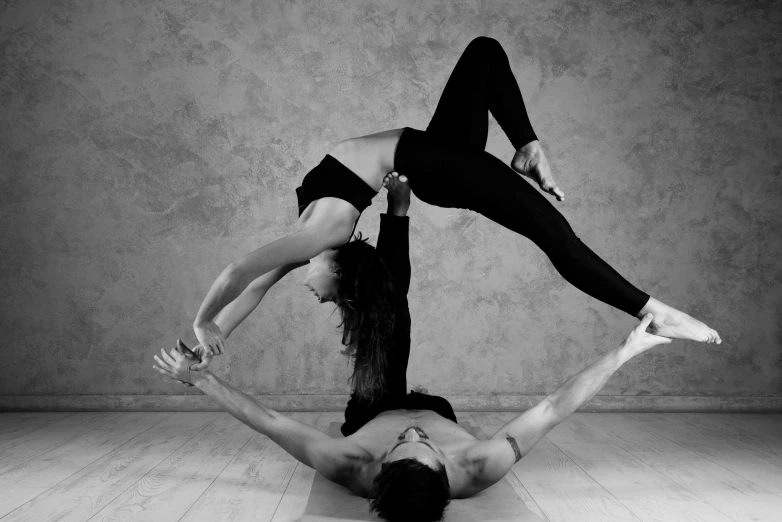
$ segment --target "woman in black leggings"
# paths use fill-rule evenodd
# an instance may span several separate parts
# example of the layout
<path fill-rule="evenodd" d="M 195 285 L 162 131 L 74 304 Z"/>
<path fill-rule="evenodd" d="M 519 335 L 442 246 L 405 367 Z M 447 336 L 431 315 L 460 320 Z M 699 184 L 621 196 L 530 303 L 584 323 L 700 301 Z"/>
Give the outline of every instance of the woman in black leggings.
<path fill-rule="evenodd" d="M 649 299 L 648 295 L 634 287 L 583 243 L 576 235 L 565 218 L 535 189 L 504 163 L 484 150 L 488 134 L 488 112 L 492 113 L 518 151 L 540 147 L 527 115 L 523 100 L 503 49 L 496 40 L 483 37 L 472 41 L 464 52 L 450 77 L 426 132 L 405 128 L 397 146 L 395 158 L 395 169 L 409 178 L 412 191 L 423 201 L 440 207 L 455 207 L 473 210 L 503 226 L 528 238 L 544 251 L 562 276 L 581 291 L 636 317 Z M 549 192 L 563 199 L 563 195 L 548 175 L 542 182 L 549 181 Z M 520 152 L 514 160 L 528 156 Z"/>
<path fill-rule="evenodd" d="M 470 209 L 528 238 L 543 250 L 563 277 L 582 291 L 639 319 L 646 313 L 653 313 L 655 318 L 650 329 L 659 335 L 708 342 L 722 342 L 717 332 L 686 314 L 662 303 L 633 286 L 578 238 L 565 218 L 536 190 L 518 175 L 523 174 L 537 181 L 543 190 L 562 200 L 564 195 L 552 178 L 545 156 L 529 121 L 521 94 L 504 51 L 496 40 L 479 36 L 468 45 L 448 81 L 433 117 L 425 132 L 407 128 L 402 131 L 394 155 L 394 170 L 407 176 L 413 192 L 423 201 L 437 206 Z M 489 111 L 495 118 L 517 150 L 510 167 L 484 150 L 487 140 Z"/>
<path fill-rule="evenodd" d="M 359 350 L 360 339 L 371 339 L 376 352 L 383 350 L 385 336 L 373 331 L 373 317 L 387 317 L 392 324 L 393 305 L 372 301 L 379 293 L 372 288 L 385 288 L 390 282 L 377 280 L 383 272 L 367 268 L 378 260 L 345 259 L 339 270 L 333 254 L 349 241 L 359 216 L 382 186 L 387 175 L 395 171 L 408 177 L 411 189 L 422 200 L 436 206 L 470 209 L 526 237 L 543 250 L 563 277 L 582 291 L 639 319 L 649 312 L 655 317 L 648 331 L 666 337 L 721 343 L 720 335 L 705 324 L 635 288 L 579 240 L 565 218 L 537 190 L 521 178 L 520 174 L 535 180 L 543 190 L 562 200 L 565 196 L 553 180 L 548 163 L 527 116 L 525 106 L 504 50 L 496 40 L 479 36 L 468 45 L 452 73 L 431 122 L 425 132 L 409 128 L 392 130 L 339 142 L 317 167 L 308 172 L 297 192 L 300 217 L 296 231 L 254 251 L 227 267 L 211 287 L 193 324 L 203 353 L 222 353 L 225 337 L 258 305 L 269 288 L 290 271 L 309 262 L 310 267 L 305 284 L 320 301 L 335 302 L 353 323 L 347 322 L 343 343 Z M 484 150 L 488 136 L 488 113 L 495 117 L 517 150 L 509 166 Z M 348 279 L 338 274 L 355 274 Z"/>

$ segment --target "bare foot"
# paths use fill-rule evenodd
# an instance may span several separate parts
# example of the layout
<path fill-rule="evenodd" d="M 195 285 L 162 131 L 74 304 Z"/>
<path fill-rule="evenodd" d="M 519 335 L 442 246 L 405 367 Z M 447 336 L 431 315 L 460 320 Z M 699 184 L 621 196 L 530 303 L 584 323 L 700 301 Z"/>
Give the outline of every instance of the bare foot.
<path fill-rule="evenodd" d="M 388 209 L 387 213 L 396 216 L 405 216 L 410 206 L 410 198 L 411 190 L 406 176 L 394 172 L 390 172 L 383 180 L 383 186 L 387 188 Z"/>
<path fill-rule="evenodd" d="M 652 313 L 655 317 L 646 332 L 665 337 L 692 340 L 702 342 L 721 344 L 721 339 L 718 333 L 703 323 L 686 314 L 663 303 L 652 297 L 637 316 L 641 319 L 647 313 Z"/>
<path fill-rule="evenodd" d="M 558 201 L 564 201 L 564 193 L 557 185 L 551 172 L 551 168 L 539 141 L 536 140 L 529 143 L 517 150 L 511 163 L 511 167 L 519 173 L 537 182 L 543 191 L 555 196 Z"/>

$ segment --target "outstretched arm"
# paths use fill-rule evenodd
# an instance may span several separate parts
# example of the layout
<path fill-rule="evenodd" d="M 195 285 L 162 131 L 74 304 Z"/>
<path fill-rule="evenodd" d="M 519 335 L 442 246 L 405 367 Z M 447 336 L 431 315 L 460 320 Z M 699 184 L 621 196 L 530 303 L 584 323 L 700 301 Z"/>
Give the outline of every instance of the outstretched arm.
<path fill-rule="evenodd" d="M 248 285 L 246 289 L 235 299 L 221 310 L 215 317 L 214 321 L 226 340 L 233 331 L 260 303 L 269 289 L 289 272 L 307 263 L 302 262 L 282 266 L 274 269 L 258 278 Z M 199 344 L 192 349 L 199 362 L 193 366 L 195 370 L 202 370 L 208 367 L 213 357 L 212 353 Z"/>
<path fill-rule="evenodd" d="M 154 357 L 157 363 L 155 369 L 168 378 L 183 383 L 191 383 L 215 400 L 233 416 L 251 428 L 267 436 L 302 463 L 317 470 L 328 479 L 349 487 L 353 486 L 355 463 L 363 457 L 366 452 L 359 446 L 345 439 L 334 439 L 315 428 L 285 416 L 269 408 L 265 407 L 253 398 L 223 381 L 208 370 L 198 371 L 191 371 L 187 347 L 180 340 L 180 345 L 169 353 L 161 349 L 161 355 Z"/>
<path fill-rule="evenodd" d="M 652 314 L 647 314 L 620 347 L 613 350 L 584 370 L 569 379 L 554 392 L 532 408 L 522 413 L 497 431 L 490 440 L 476 445 L 473 451 L 476 473 L 477 492 L 501 479 L 546 433 L 573 413 L 581 406 L 597 394 L 620 367 L 634 357 L 656 345 L 670 343 L 670 339 L 646 333 L 646 329 L 652 320 Z"/>
<path fill-rule="evenodd" d="M 289 270 L 304 263 L 325 250 L 340 245 L 349 238 L 353 224 L 358 217 L 358 211 L 345 201 L 328 198 L 316 202 L 313 210 L 307 219 L 307 223 L 294 233 L 277 240 L 258 249 L 226 267 L 211 286 L 199 310 L 193 325 L 196 336 L 206 351 L 215 354 L 223 354 L 225 334 L 215 322 L 216 315 L 238 297 L 252 282 L 275 268 L 290 266 Z"/>

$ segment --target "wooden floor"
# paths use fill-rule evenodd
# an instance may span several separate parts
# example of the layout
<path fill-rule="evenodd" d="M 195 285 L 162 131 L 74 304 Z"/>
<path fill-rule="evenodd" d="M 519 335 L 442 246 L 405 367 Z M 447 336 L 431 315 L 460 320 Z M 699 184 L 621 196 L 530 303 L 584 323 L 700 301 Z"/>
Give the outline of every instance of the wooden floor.
<path fill-rule="evenodd" d="M 106 521 L 110 520 L 199 521 L 245 520 L 282 522 L 298 520 L 304 510 L 315 471 L 299 464 L 264 437 L 225 414 L 216 413 L 0 413 L 0 521 Z M 737 521 L 782 522 L 782 414 L 576 414 L 549 434 L 507 477 L 523 501 L 545 521 Z M 459 421 L 469 421 L 489 436 L 512 417 L 511 413 L 459 413 Z M 342 420 L 342 413 L 292 413 L 294 418 L 326 430 L 330 422 Z"/>

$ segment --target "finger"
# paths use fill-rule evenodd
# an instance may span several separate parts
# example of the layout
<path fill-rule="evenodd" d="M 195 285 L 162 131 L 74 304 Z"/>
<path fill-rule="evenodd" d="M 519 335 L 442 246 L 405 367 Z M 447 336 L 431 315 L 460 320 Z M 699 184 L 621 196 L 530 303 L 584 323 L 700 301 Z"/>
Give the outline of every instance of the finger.
<path fill-rule="evenodd" d="M 186 359 L 196 358 L 196 353 L 192 350 L 179 339 L 178 339 L 177 343 L 177 347 L 178 351 L 184 355 Z"/>
<path fill-rule="evenodd" d="M 164 369 L 160 367 L 153 365 L 153 369 L 154 369 L 160 373 L 165 376 L 172 377 L 174 376 L 171 373 Z"/>
<path fill-rule="evenodd" d="M 637 326 L 636 330 L 640 332 L 644 332 L 648 326 L 649 326 L 653 319 L 653 315 L 650 313 L 648 313 L 644 315 L 645 316 L 641 319 L 641 323 Z"/>
<path fill-rule="evenodd" d="M 156 355 L 152 357 L 156 360 L 155 361 L 160 365 L 160 367 L 166 370 L 170 370 L 170 368 L 168 364 L 157 356 Z"/>
<path fill-rule="evenodd" d="M 210 358 L 205 357 L 199 362 L 195 362 L 190 365 L 190 369 L 193 371 L 200 371 L 207 368 L 209 364 L 209 360 Z"/>
<path fill-rule="evenodd" d="M 179 362 L 184 359 L 184 355 L 183 354 L 177 346 L 170 351 L 170 355 L 175 362 Z"/>
<path fill-rule="evenodd" d="M 219 342 L 220 350 L 220 354 L 221 354 L 225 353 L 226 349 L 225 350 L 225 345 L 223 340 L 220 340 Z"/>
<path fill-rule="evenodd" d="M 175 366 L 176 362 L 165 350 L 166 349 L 161 349 L 162 359 L 170 366 Z"/>

